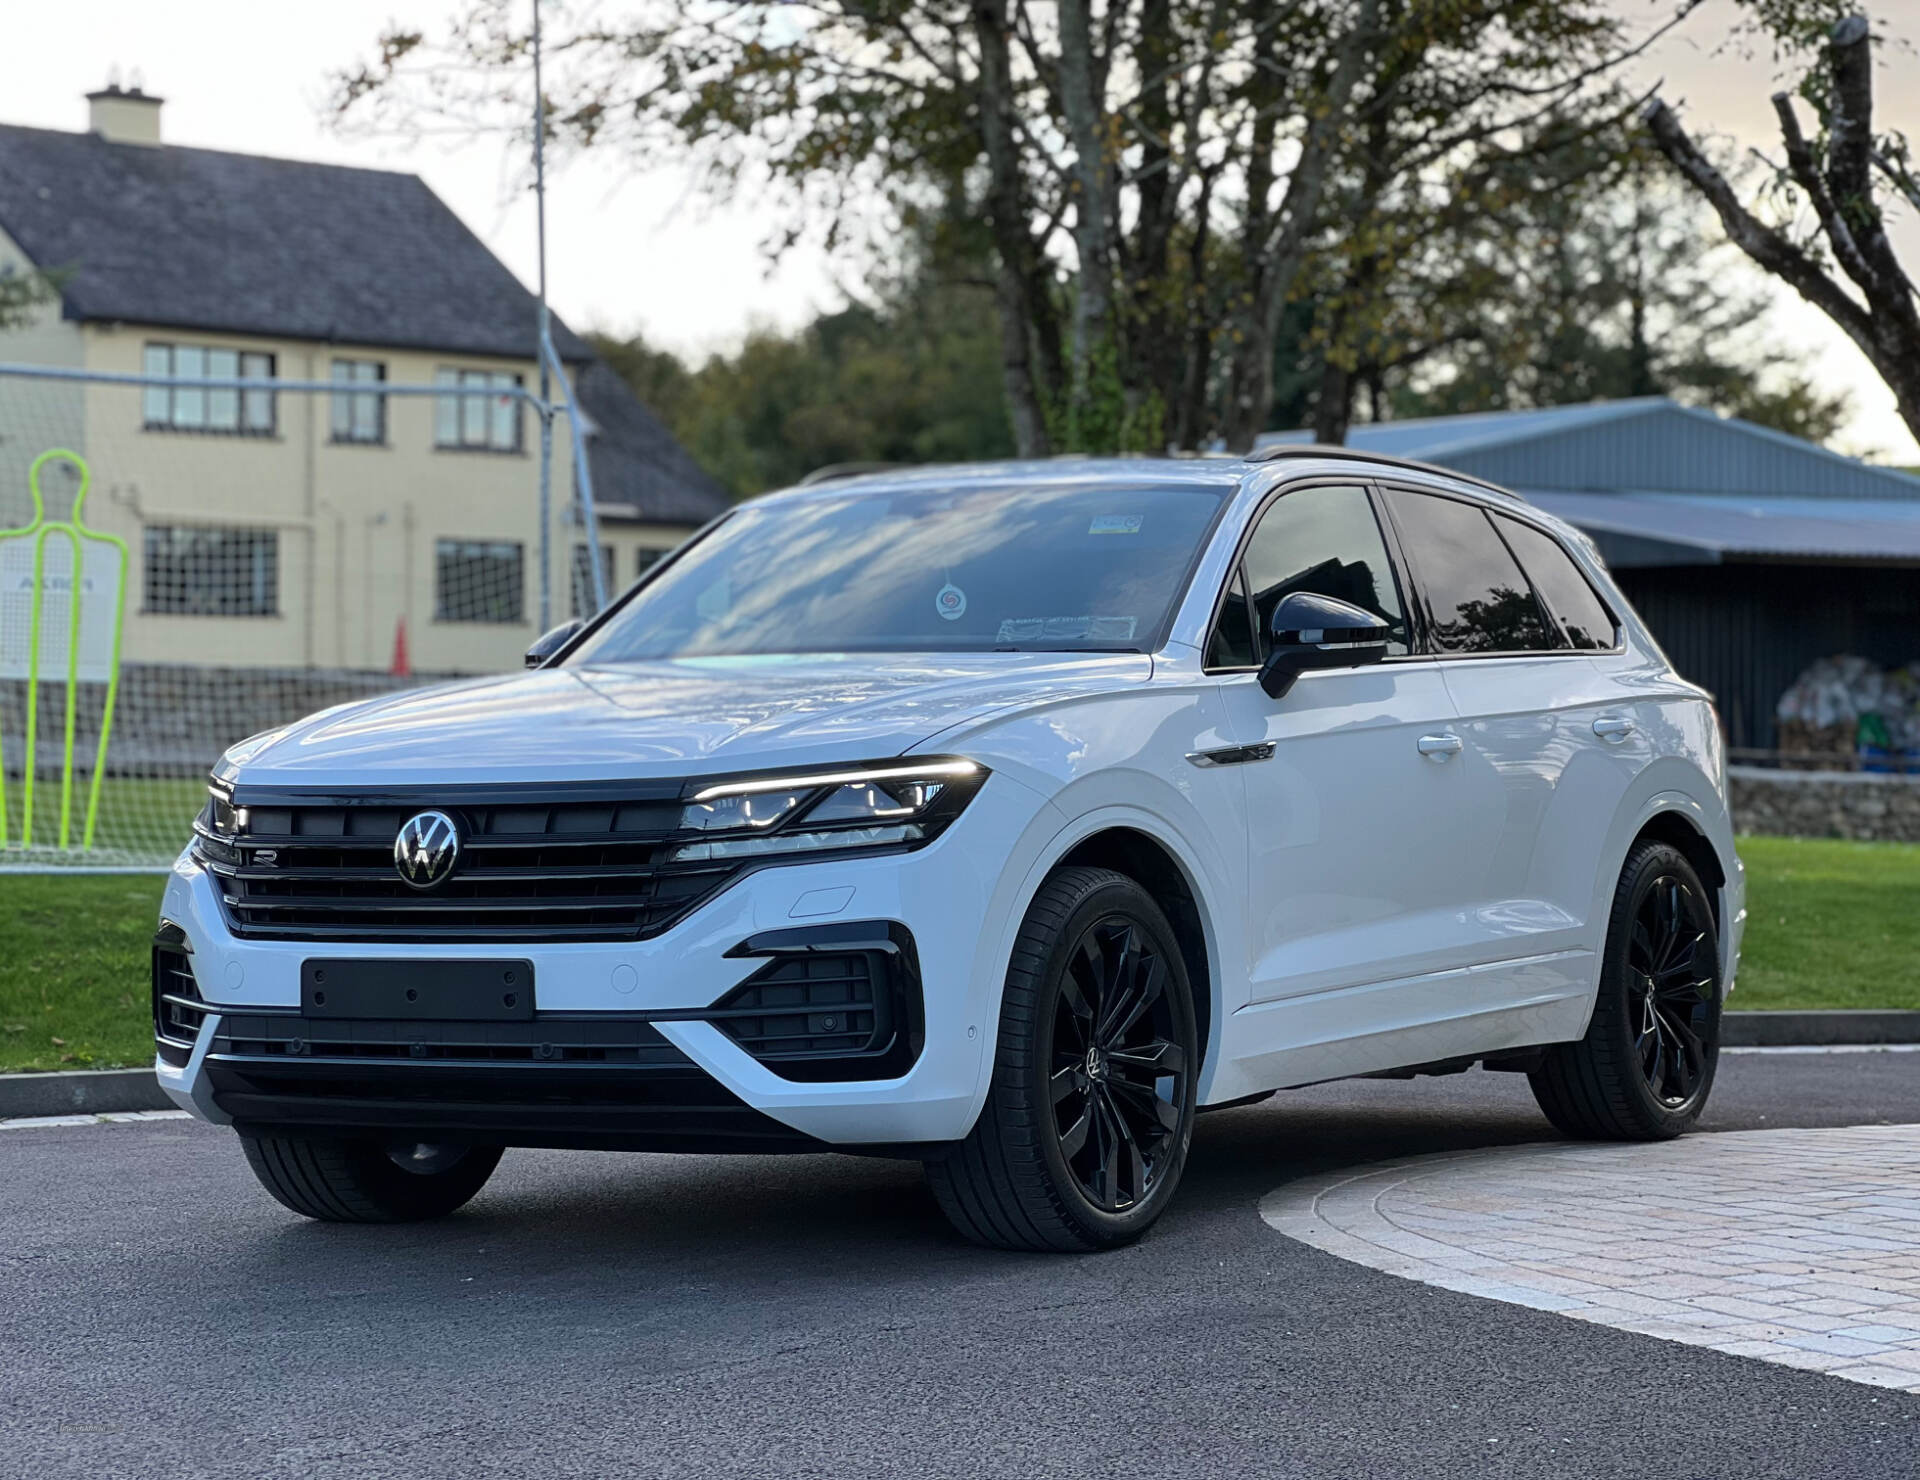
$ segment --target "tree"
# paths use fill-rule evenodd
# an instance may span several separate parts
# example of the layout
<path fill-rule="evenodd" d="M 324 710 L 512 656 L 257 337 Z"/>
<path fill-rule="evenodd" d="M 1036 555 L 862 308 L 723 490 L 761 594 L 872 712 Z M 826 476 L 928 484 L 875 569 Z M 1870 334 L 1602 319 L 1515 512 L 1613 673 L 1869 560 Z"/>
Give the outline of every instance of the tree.
<path fill-rule="evenodd" d="M 555 157 L 586 147 L 692 164 L 715 192 L 769 179 L 793 209 L 781 242 L 812 232 L 830 246 L 879 256 L 929 218 L 978 218 L 988 239 L 1001 382 L 1017 447 L 1024 453 L 1195 445 L 1217 434 L 1242 447 L 1265 425 L 1275 349 L 1304 265 L 1327 230 L 1351 231 L 1518 129 L 1594 106 L 1629 47 L 1604 0 L 1063 0 L 829 0 L 788 7 L 642 0 L 628 20 L 550 4 L 547 113 Z M 397 129 L 528 117 L 528 37 L 519 0 L 469 0 L 443 37 L 393 29 L 373 61 L 337 78 L 332 107 L 342 123 Z M 1368 190 L 1348 191 L 1330 227 L 1327 193 L 1365 175 L 1369 120 L 1391 117 L 1404 144 Z"/>
<path fill-rule="evenodd" d="M 823 465 L 854 462 L 915 463 L 1006 457 L 1015 449 L 999 393 L 1000 349 L 990 286 L 968 261 L 916 255 L 911 271 L 882 285 L 875 300 L 822 316 L 792 335 L 757 329 L 731 354 L 712 356 L 696 370 L 639 340 L 592 336 L 596 347 L 698 460 L 736 494 L 747 495 L 794 482 Z"/>
<path fill-rule="evenodd" d="M 1499 230 L 1469 267 L 1434 274 L 1438 282 L 1464 285 L 1440 295 L 1449 313 L 1429 334 L 1448 342 L 1438 354 L 1384 367 L 1394 415 L 1425 415 L 1664 394 L 1820 442 L 1831 436 L 1850 413 L 1846 395 L 1825 392 L 1758 332 L 1771 298 L 1726 272 L 1728 247 L 1706 239 L 1682 189 L 1653 174 L 1647 158 L 1631 154 L 1581 189 L 1537 194 L 1500 217 Z M 1384 378 L 1378 363 L 1364 367 L 1370 382 Z"/>
<path fill-rule="evenodd" d="M 0 332 L 25 327 L 32 322 L 42 308 L 59 302 L 60 285 L 66 276 L 62 273 L 20 270 L 10 265 L 0 268 Z"/>
<path fill-rule="evenodd" d="M 1782 91 L 1772 98 L 1786 154 L 1776 179 L 1783 199 L 1811 210 L 1811 224 L 1765 221 L 1742 203 L 1729 182 L 1689 135 L 1670 106 L 1656 98 L 1644 114 L 1650 135 L 1681 177 L 1714 208 L 1729 237 L 1748 257 L 1827 315 L 1858 346 L 1894 393 L 1900 413 L 1917 438 L 1920 432 L 1920 295 L 1893 250 L 1882 202 L 1894 199 L 1920 211 L 1920 184 L 1905 137 L 1873 133 L 1871 27 L 1867 15 L 1851 14 L 1834 21 L 1830 0 L 1750 0 L 1763 26 L 1789 50 L 1819 53 L 1798 91 L 1819 125 L 1812 138 L 1803 133 L 1794 97 Z"/>

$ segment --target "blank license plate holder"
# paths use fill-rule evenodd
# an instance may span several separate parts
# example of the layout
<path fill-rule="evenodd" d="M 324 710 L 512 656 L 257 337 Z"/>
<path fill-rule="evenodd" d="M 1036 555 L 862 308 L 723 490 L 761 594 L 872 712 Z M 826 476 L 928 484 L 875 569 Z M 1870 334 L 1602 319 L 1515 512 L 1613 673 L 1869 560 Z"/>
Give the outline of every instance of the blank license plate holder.
<path fill-rule="evenodd" d="M 534 970 L 529 960 L 306 959 L 301 966 L 301 1012 L 308 1017 L 458 1021 L 530 1022 L 534 1015 Z"/>

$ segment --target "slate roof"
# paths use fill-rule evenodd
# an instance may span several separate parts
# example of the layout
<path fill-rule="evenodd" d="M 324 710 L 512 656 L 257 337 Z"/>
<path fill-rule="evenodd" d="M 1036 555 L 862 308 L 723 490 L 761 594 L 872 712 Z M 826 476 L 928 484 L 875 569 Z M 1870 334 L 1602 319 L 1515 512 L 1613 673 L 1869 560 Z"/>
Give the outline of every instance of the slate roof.
<path fill-rule="evenodd" d="M 416 175 L 191 148 L 116 143 L 94 134 L 0 125 L 0 226 L 41 269 L 73 268 L 62 295 L 65 317 L 409 349 L 531 358 L 536 351 L 536 298 Z M 555 346 L 569 362 L 591 358 L 590 348 L 556 320 Z"/>
<path fill-rule="evenodd" d="M 617 373 L 597 358 L 574 376 L 579 404 L 588 421 L 589 466 L 593 480 L 596 508 L 603 521 L 701 524 L 725 510 L 732 502 L 725 488 L 701 468 L 658 419 L 634 395 Z"/>

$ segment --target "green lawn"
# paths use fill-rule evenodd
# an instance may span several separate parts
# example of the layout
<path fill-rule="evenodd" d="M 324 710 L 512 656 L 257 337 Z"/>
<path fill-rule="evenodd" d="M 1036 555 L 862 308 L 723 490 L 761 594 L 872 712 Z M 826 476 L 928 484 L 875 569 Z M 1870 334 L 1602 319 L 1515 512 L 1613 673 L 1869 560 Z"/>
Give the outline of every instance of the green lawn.
<path fill-rule="evenodd" d="M 1920 1008 L 1920 845 L 1743 836 L 1738 847 L 1747 869 L 1749 919 L 1733 1006 L 1742 1009 L 1831 1008 Z"/>
<path fill-rule="evenodd" d="M 0 875 L 0 1071 L 118 1066 L 150 1063 L 149 948 L 162 882 L 158 876 Z M 1750 918 L 1735 1008 L 1888 1007 L 1920 1009 L 1920 846 L 1748 837 L 1739 846 L 1748 868 Z"/>

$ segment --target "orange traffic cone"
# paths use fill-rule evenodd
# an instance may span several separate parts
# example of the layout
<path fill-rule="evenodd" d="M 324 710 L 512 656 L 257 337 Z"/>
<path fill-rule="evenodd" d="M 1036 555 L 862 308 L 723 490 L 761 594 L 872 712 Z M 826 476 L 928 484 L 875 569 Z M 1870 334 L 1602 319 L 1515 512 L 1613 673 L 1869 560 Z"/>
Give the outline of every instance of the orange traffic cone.
<path fill-rule="evenodd" d="M 402 678 L 411 677 L 411 670 L 405 619 L 403 615 L 397 622 L 395 639 L 390 669 L 390 676 Z"/>

